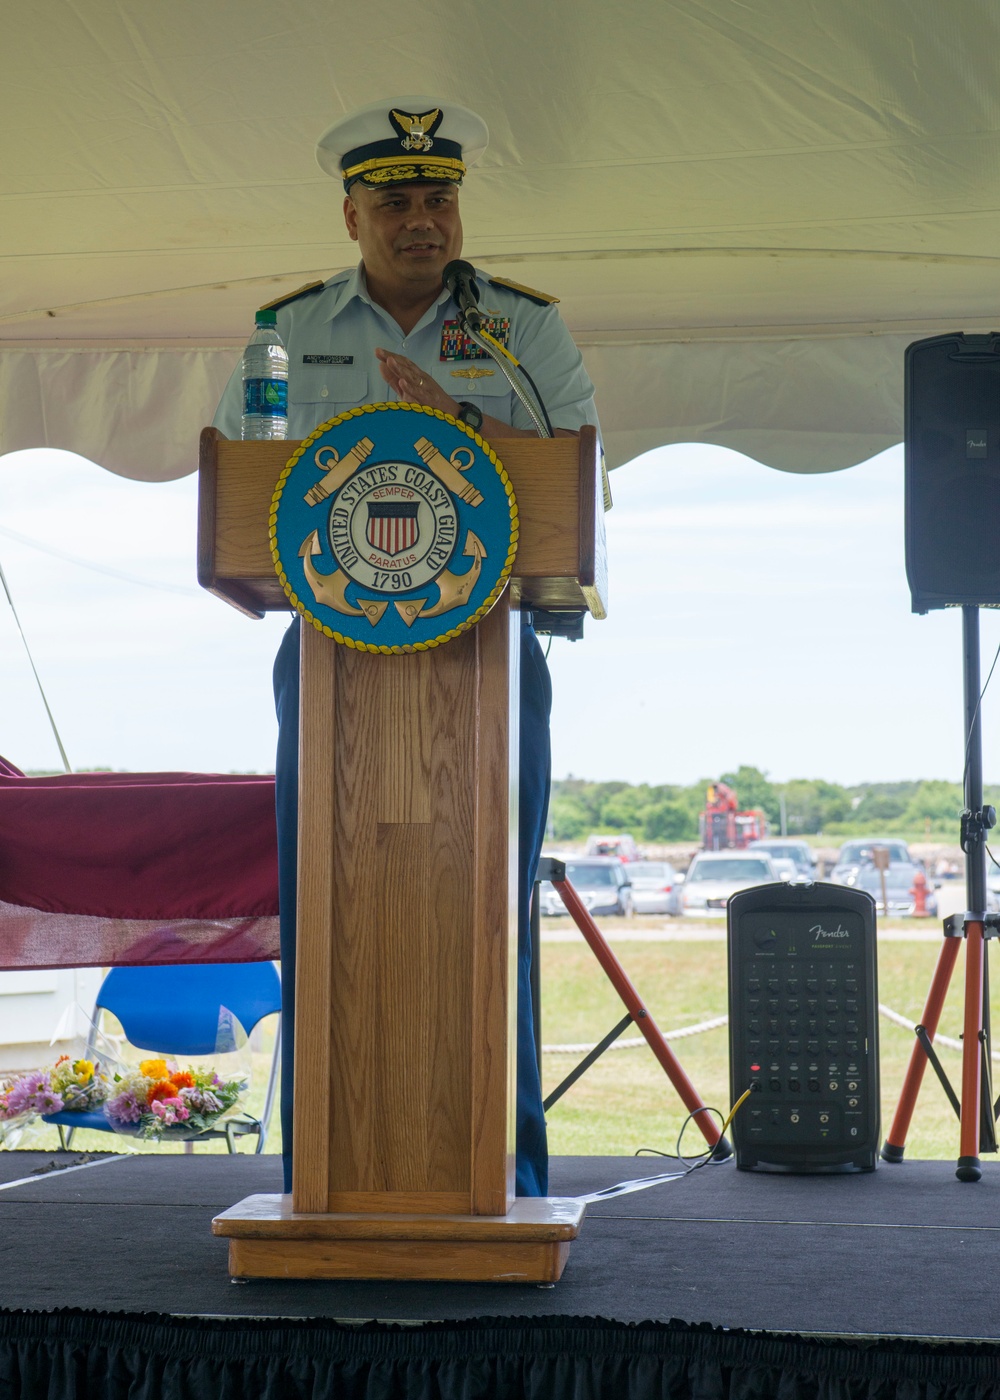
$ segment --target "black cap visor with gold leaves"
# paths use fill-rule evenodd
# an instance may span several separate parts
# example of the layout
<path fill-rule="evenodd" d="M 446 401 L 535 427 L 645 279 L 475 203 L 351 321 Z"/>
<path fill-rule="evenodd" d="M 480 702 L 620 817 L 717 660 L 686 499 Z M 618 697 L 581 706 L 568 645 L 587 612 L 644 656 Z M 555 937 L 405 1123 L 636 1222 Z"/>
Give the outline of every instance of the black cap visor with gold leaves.
<path fill-rule="evenodd" d="M 373 188 L 409 181 L 460 183 L 467 169 L 462 160 L 462 148 L 457 142 L 434 136 L 444 116 L 439 107 L 426 112 L 414 114 L 391 110 L 388 117 L 400 134 L 389 139 L 373 142 L 345 153 L 342 162 L 345 191 L 359 181 Z"/>

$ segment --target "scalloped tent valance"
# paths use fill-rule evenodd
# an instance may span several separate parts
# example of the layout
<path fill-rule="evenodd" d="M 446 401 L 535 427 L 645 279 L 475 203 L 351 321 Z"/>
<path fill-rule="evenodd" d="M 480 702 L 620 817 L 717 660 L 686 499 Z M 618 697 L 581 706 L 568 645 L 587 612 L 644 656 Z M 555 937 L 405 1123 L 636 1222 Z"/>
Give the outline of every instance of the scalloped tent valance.
<path fill-rule="evenodd" d="M 908 341 L 943 330 L 1000 329 L 1000 273 L 994 205 L 1000 172 L 1000 12 L 991 0 L 773 0 L 759 7 L 718 0 L 638 0 L 612 11 L 600 0 L 515 1 L 485 10 L 478 0 L 375 0 L 360 9 L 341 0 L 290 0 L 278 10 L 266 3 L 79 6 L 42 0 L 6 31 L 0 241 L 6 277 L 0 303 L 0 451 L 47 445 L 75 450 L 133 479 L 170 479 L 195 469 L 197 429 L 209 419 L 260 302 L 352 262 L 354 249 L 342 227 L 339 188 L 313 162 L 314 139 L 340 113 L 384 94 L 423 89 L 477 108 L 490 124 L 491 146 L 463 190 L 467 256 L 487 268 L 557 294 L 595 382 L 611 462 L 675 440 L 721 443 L 788 471 L 845 468 L 901 439 L 902 351 Z"/>

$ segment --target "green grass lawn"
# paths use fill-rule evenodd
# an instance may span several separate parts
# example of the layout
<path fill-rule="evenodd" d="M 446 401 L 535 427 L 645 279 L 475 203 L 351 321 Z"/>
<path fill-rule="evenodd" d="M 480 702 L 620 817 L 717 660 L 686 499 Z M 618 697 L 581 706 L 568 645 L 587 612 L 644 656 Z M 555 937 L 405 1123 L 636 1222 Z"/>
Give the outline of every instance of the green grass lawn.
<path fill-rule="evenodd" d="M 548 1112 L 549 1143 L 552 1154 L 630 1155 L 645 1147 L 673 1152 L 685 1110 L 647 1046 L 609 1052 Z M 613 937 L 615 950 L 661 1029 L 667 1031 L 727 1013 L 725 941 L 655 942 L 628 941 L 629 929 L 649 931 L 665 921 L 648 917 L 628 924 L 606 920 L 605 931 Z M 622 1017 L 624 1010 L 588 948 L 581 942 L 542 942 L 543 1042 L 594 1044 Z M 919 1020 L 941 941 L 881 941 L 879 947 L 879 1000 L 908 1017 Z M 673 1049 L 704 1101 L 726 1113 L 729 1103 L 727 1031 L 724 1027 L 674 1042 Z M 928 1069 L 907 1144 L 907 1157 L 952 1159 L 958 1155 L 958 1123 L 933 1073 Z M 914 1037 L 880 1017 L 883 1137 L 891 1122 Z M 78 1132 L 72 1146 L 80 1150 L 184 1151 L 183 1144 L 140 1144 L 104 1133 Z M 254 1073 L 248 1108 L 257 1115 L 262 1111 L 272 1030 L 267 1024 L 254 1058 Z M 961 956 L 939 1030 L 956 1038 L 960 1035 L 964 960 Z M 547 1094 L 574 1065 L 580 1055 L 544 1054 L 543 1087 Z M 42 1126 L 20 1146 L 47 1150 L 58 1146 L 57 1130 Z M 942 1047 L 941 1057 L 957 1083 L 961 1060 L 960 1053 Z M 704 1142 L 691 1124 L 684 1138 L 685 1153 L 699 1152 Z M 281 1150 L 276 1113 L 266 1151 Z M 225 1152 L 224 1142 L 201 1144 L 196 1151 Z M 886 926 L 904 932 L 915 928 L 902 921 Z M 567 920 L 552 920 L 545 927 L 567 929 Z M 247 1138 L 241 1150 L 250 1151 L 254 1140 Z M 1000 997 L 995 997 L 993 1015 L 998 1016 Z"/>

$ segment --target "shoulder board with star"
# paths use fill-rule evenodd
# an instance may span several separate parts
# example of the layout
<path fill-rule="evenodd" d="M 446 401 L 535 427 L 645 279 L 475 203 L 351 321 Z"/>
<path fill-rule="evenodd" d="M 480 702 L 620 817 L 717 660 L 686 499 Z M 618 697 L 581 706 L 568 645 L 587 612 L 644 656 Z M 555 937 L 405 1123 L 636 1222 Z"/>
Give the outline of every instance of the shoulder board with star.
<path fill-rule="evenodd" d="M 302 297 L 313 293 L 323 288 L 325 284 L 321 279 L 304 285 L 296 290 L 278 297 L 262 305 L 258 310 L 277 310 Z"/>
<path fill-rule="evenodd" d="M 545 306 L 558 303 L 560 299 L 555 296 L 539 291 L 507 279 L 498 277 L 492 277 L 488 278 L 490 285 L 503 287 L 530 300 L 538 305 Z"/>

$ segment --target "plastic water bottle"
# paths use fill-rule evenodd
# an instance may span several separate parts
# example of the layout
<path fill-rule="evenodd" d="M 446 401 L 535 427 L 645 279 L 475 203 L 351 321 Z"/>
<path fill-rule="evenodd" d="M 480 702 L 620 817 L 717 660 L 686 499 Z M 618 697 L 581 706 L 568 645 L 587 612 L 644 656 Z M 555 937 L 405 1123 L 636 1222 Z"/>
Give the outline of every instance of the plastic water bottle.
<path fill-rule="evenodd" d="M 276 311 L 262 310 L 256 313 L 256 327 L 242 357 L 243 407 L 241 435 L 244 440 L 280 440 L 287 436 L 288 355 L 276 327 Z"/>

